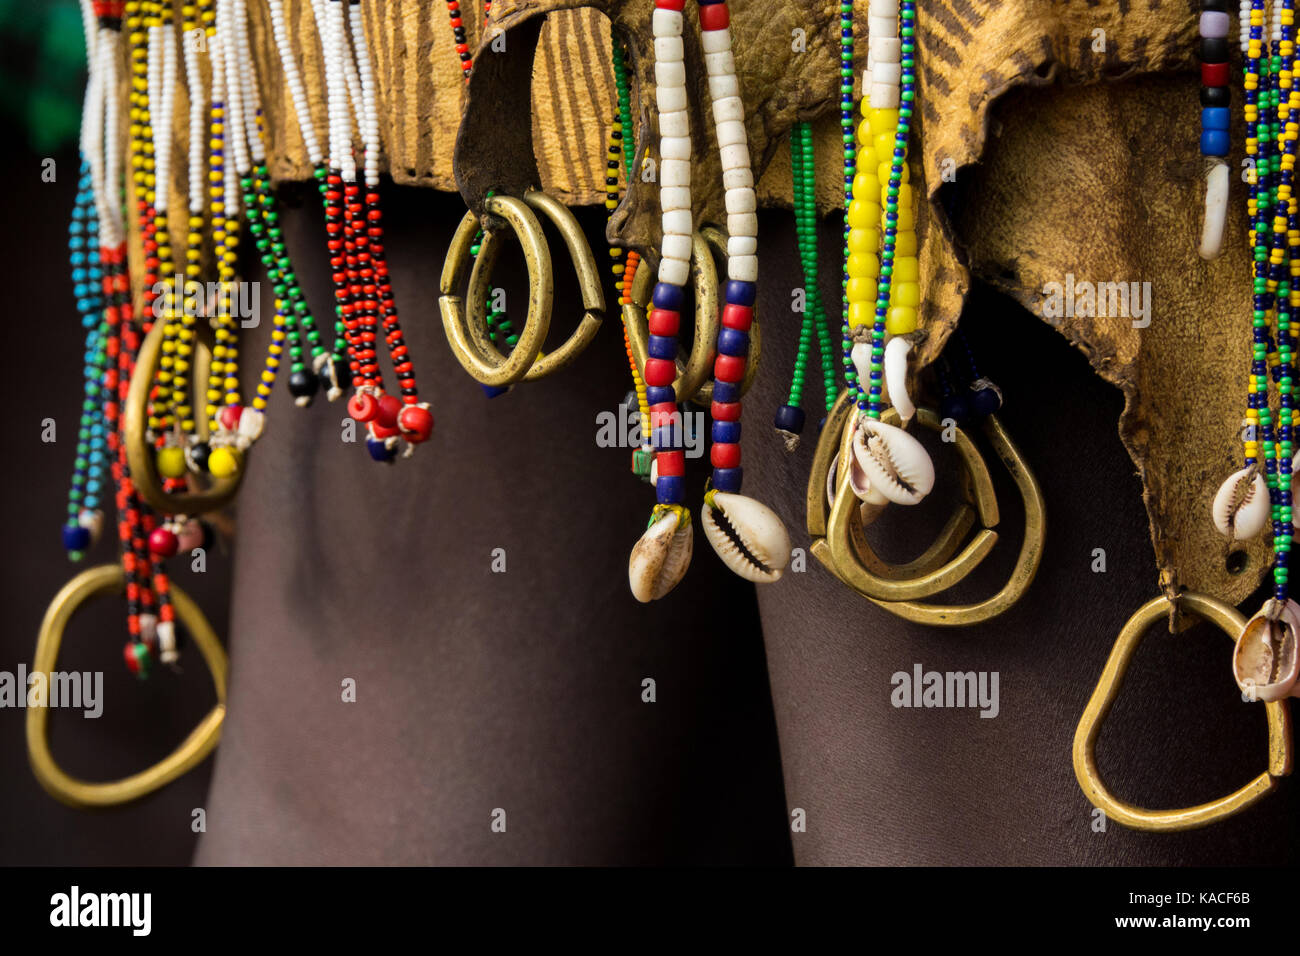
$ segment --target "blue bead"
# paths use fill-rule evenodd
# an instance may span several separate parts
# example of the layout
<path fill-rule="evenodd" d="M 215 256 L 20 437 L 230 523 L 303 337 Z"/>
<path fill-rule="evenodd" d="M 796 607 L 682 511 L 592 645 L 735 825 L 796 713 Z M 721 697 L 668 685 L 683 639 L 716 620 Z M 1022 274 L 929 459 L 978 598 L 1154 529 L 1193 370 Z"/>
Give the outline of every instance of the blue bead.
<path fill-rule="evenodd" d="M 725 302 L 728 304 L 744 306 L 752 306 L 756 298 L 756 284 L 739 280 L 728 280 L 725 291 Z"/>
<path fill-rule="evenodd" d="M 796 434 L 801 433 L 805 423 L 805 414 L 800 407 L 788 405 L 779 406 L 774 419 L 774 426 L 779 429 Z"/>
<path fill-rule="evenodd" d="M 78 525 L 65 525 L 62 530 L 62 540 L 65 549 L 69 551 L 84 551 L 90 544 L 90 531 Z"/>
<path fill-rule="evenodd" d="M 657 282 L 652 295 L 652 302 L 655 308 L 673 311 L 681 311 L 685 300 L 685 295 L 683 287 L 664 282 Z"/>
<path fill-rule="evenodd" d="M 677 350 L 677 343 L 675 338 L 656 335 L 649 335 L 647 349 L 649 357 L 672 360 L 676 358 Z"/>
<path fill-rule="evenodd" d="M 713 443 L 734 444 L 740 442 L 741 430 L 741 423 L 737 421 L 726 421 L 716 420 L 712 422 L 711 435 Z"/>
<path fill-rule="evenodd" d="M 1221 157 L 1226 157 L 1230 149 L 1230 137 L 1227 130 L 1218 130 L 1209 129 L 1202 131 L 1200 145 L 1202 155 Z"/>
<path fill-rule="evenodd" d="M 652 429 L 650 439 L 652 448 L 656 451 L 670 451 L 682 448 L 680 427 L 675 423 L 667 425 L 662 425 Z"/>
<path fill-rule="evenodd" d="M 646 386 L 646 399 L 649 406 L 666 403 L 675 403 L 675 390 L 670 386 Z"/>
<path fill-rule="evenodd" d="M 499 386 L 481 385 L 484 395 L 490 399 L 506 394 L 510 390 L 510 386 Z"/>
<path fill-rule="evenodd" d="M 739 401 L 741 397 L 740 383 L 736 383 L 715 381 L 713 385 L 712 396 L 712 401 L 720 403 L 733 403 Z"/>
<path fill-rule="evenodd" d="M 656 480 L 655 488 L 657 501 L 661 504 L 680 504 L 683 498 L 684 490 L 684 480 L 682 476 L 665 476 L 659 475 Z"/>
<path fill-rule="evenodd" d="M 368 437 L 366 441 L 367 449 L 372 459 L 378 462 L 389 462 L 393 460 L 395 456 L 395 449 L 389 449 L 384 440 Z"/>
<path fill-rule="evenodd" d="M 1228 130 L 1230 126 L 1230 118 L 1231 112 L 1229 108 L 1221 107 L 1207 107 L 1202 109 L 1201 116 L 1202 130 Z"/>
<path fill-rule="evenodd" d="M 1000 409 L 1002 401 L 997 389 L 990 387 L 985 387 L 974 391 L 969 402 L 975 415 L 982 417 L 995 413 Z"/>
<path fill-rule="evenodd" d="M 717 351 L 723 355 L 744 357 L 748 355 L 749 349 L 749 335 L 745 332 L 733 328 L 723 327 L 719 330 L 717 342 Z"/>
<path fill-rule="evenodd" d="M 743 477 L 743 467 L 733 468 L 715 468 L 712 473 L 712 483 L 715 490 L 730 493 L 738 493 L 741 489 Z"/>

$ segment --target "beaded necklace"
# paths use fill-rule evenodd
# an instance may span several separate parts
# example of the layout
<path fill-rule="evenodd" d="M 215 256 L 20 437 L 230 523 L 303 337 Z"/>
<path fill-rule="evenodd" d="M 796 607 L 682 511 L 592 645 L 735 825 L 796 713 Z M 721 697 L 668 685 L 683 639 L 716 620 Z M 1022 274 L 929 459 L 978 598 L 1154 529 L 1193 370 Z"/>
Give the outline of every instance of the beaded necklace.
<path fill-rule="evenodd" d="M 788 533 L 775 513 L 755 500 L 739 494 L 743 473 L 740 463 L 740 395 L 747 359 L 757 283 L 757 214 L 742 103 L 732 50 L 726 1 L 699 1 L 698 8 L 716 136 L 720 153 L 727 218 L 727 279 L 714 363 L 710 459 L 713 469 L 701 514 L 706 537 L 727 566 L 750 581 L 765 582 L 779 580 L 790 553 Z M 656 0 L 652 21 L 655 52 L 656 99 L 659 112 L 659 189 L 662 223 L 661 257 L 650 310 L 645 382 L 655 460 L 657 501 L 647 530 L 633 551 L 628 574 L 634 595 L 643 602 L 661 597 L 679 582 L 688 567 L 692 549 L 689 511 L 683 506 L 685 461 L 681 419 L 675 391 L 677 336 L 689 272 L 694 228 L 690 184 L 691 141 L 682 32 L 684 0 Z"/>

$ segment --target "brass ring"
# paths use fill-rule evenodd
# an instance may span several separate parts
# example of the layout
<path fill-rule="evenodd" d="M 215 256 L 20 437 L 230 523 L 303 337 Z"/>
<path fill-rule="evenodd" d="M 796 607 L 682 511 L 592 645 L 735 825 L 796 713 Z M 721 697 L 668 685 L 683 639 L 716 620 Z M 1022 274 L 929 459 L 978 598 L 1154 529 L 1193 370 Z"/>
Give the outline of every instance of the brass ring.
<path fill-rule="evenodd" d="M 1150 625 L 1167 617 L 1171 603 L 1163 594 L 1147 602 L 1126 622 L 1107 660 L 1101 676 L 1079 722 L 1073 742 L 1072 755 L 1075 774 L 1086 797 L 1110 819 L 1130 828 L 1160 832 L 1180 831 L 1206 826 L 1241 812 L 1272 791 L 1280 778 L 1290 774 L 1292 765 L 1289 713 L 1283 701 L 1265 703 L 1268 727 L 1268 770 L 1229 795 L 1198 806 L 1163 810 L 1150 810 L 1127 803 L 1112 795 L 1103 782 L 1096 763 L 1095 745 L 1102 725 L 1119 692 L 1129 664 Z M 1234 640 L 1245 624 L 1245 618 L 1234 608 L 1211 597 L 1193 592 L 1184 592 L 1177 597 L 1179 609 L 1211 622 Z"/>
<path fill-rule="evenodd" d="M 677 358 L 677 375 L 673 385 L 677 401 L 707 404 L 712 400 L 712 373 L 720 322 L 719 277 L 711 249 L 725 256 L 726 236 L 716 227 L 704 226 L 692 238 L 692 282 L 695 293 L 694 336 L 689 356 Z M 643 378 L 648 351 L 648 333 L 647 313 L 656 277 L 655 271 L 643 258 L 636 271 L 623 310 L 623 319 L 638 372 Z M 761 344 L 760 326 L 756 318 L 750 329 L 750 348 L 740 389 L 742 395 L 748 391 L 757 373 Z"/>
<path fill-rule="evenodd" d="M 597 333 L 604 318 L 605 304 L 599 271 L 593 254 L 579 223 L 566 206 L 540 190 L 525 192 L 524 202 L 551 221 L 559 231 L 576 269 L 584 308 L 584 315 L 574 332 L 558 349 L 543 354 L 541 343 L 521 381 L 536 381 L 570 364 L 587 346 Z M 466 320 L 485 356 L 502 364 L 506 358 L 486 334 L 486 302 L 491 292 L 491 273 L 501 248 L 501 241 L 505 234 L 503 230 L 485 230 L 470 276 Z"/>
<path fill-rule="evenodd" d="M 984 525 L 958 554 L 938 567 L 925 569 L 914 577 L 907 577 L 875 556 L 861 531 L 857 497 L 849 486 L 848 456 L 852 454 L 851 443 L 854 418 L 851 414 L 845 421 L 839 454 L 836 497 L 828 518 L 825 541 L 831 561 L 841 580 L 865 596 L 894 604 L 933 595 L 949 588 L 969 575 L 991 551 L 999 536 L 992 529 L 999 520 L 996 499 L 986 465 L 970 438 L 959 428 L 955 430 L 957 449 L 974 483 L 976 505 Z M 916 419 L 924 426 L 936 431 L 943 428 L 937 413 L 919 408 Z M 892 415 L 897 420 L 897 412 L 890 408 L 882 420 Z"/>
<path fill-rule="evenodd" d="M 166 785 L 202 762 L 217 747 L 225 714 L 227 661 L 223 647 L 200 609 L 180 588 L 173 584 L 170 590 L 177 617 L 199 649 L 213 679 L 218 702 L 172 753 L 146 770 L 112 782 L 90 783 L 70 776 L 55 763 L 48 741 L 48 706 L 37 705 L 27 708 L 25 729 L 31 767 L 44 789 L 61 802 L 77 808 L 110 806 L 134 800 Z M 125 579 L 121 565 L 107 564 L 84 570 L 65 585 L 53 599 L 42 621 L 32 666 L 32 673 L 44 673 L 47 681 L 56 664 L 66 626 L 77 610 L 94 597 L 124 591 Z"/>
<path fill-rule="evenodd" d="M 229 478 L 214 479 L 206 490 L 169 494 L 164 490 L 157 473 L 155 450 L 147 438 L 147 406 L 162 352 L 162 342 L 165 326 L 162 321 L 156 321 L 142 343 L 133 372 L 123 416 L 123 438 L 132 481 L 142 500 L 161 515 L 196 515 L 220 508 L 232 499 L 240 486 L 245 469 L 241 467 Z M 210 361 L 212 332 L 207 322 L 198 321 L 193 381 L 195 385 L 207 377 L 205 370 Z M 208 437 L 207 416 L 195 416 L 200 441 Z"/>

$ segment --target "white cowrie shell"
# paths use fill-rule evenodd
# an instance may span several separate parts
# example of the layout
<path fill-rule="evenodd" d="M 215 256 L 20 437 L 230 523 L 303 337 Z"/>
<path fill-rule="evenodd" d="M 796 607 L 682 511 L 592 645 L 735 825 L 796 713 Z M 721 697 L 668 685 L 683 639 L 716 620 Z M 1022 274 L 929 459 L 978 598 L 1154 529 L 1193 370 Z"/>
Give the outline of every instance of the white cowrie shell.
<path fill-rule="evenodd" d="M 714 492 L 702 507 L 701 516 L 705 535 L 718 555 L 728 567 L 743 578 L 758 583 L 770 583 L 779 579 L 790 557 L 790 542 L 788 534 L 779 516 L 764 504 L 746 496 L 732 493 Z"/>
<path fill-rule="evenodd" d="M 929 455 L 918 440 L 900 428 L 864 416 L 859 419 L 853 440 L 854 457 L 865 474 L 871 489 L 898 504 L 911 505 L 920 502 L 933 488 L 935 477 L 933 465 Z"/>
<path fill-rule="evenodd" d="M 884 378 L 888 400 L 898 412 L 904 426 L 915 416 L 916 408 L 910 397 L 907 388 L 908 358 L 911 350 L 911 342 L 905 337 L 895 336 L 886 344 L 884 359 Z"/>
<path fill-rule="evenodd" d="M 1232 540 L 1244 541 L 1254 537 L 1264 530 L 1270 518 L 1270 505 L 1267 484 L 1262 471 L 1257 471 L 1253 479 L 1246 485 L 1249 469 L 1243 468 L 1229 476 L 1220 487 L 1213 501 L 1212 514 L 1216 528 Z"/>
<path fill-rule="evenodd" d="M 1300 606 L 1290 599 L 1282 606 L 1276 620 L 1269 620 L 1268 612 L 1276 607 L 1276 600 L 1270 600 L 1246 625 L 1238 639 L 1233 655 L 1233 675 L 1240 689 L 1250 698 L 1266 702 L 1276 701 L 1297 694 L 1297 679 L 1300 675 L 1300 654 L 1297 649 L 1297 640 L 1300 633 Z"/>
<path fill-rule="evenodd" d="M 634 547 L 629 562 L 629 583 L 634 597 L 643 604 L 663 597 L 681 581 L 688 569 L 693 552 L 693 535 L 689 520 L 682 522 L 675 512 L 666 512 L 645 531 Z"/>

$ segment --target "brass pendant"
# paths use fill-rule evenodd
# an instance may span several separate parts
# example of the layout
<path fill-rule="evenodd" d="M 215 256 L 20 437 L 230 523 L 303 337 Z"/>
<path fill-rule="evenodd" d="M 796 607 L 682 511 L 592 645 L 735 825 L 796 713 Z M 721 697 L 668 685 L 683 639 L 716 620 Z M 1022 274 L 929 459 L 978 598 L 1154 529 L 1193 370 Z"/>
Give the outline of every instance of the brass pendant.
<path fill-rule="evenodd" d="M 472 212 L 466 212 L 450 244 L 441 276 L 439 306 L 448 343 L 461 366 L 482 385 L 505 387 L 520 381 L 536 381 L 570 364 L 591 343 L 605 315 L 605 301 L 596 262 L 580 226 L 566 206 L 539 190 L 531 190 L 522 199 L 498 194 L 485 201 L 486 212 L 504 221 L 520 240 L 529 276 L 529 304 L 524 327 L 510 356 L 503 355 L 488 335 L 485 306 L 491 292 L 491 272 L 501 248 L 505 232 L 489 223 L 483 227 L 478 255 L 471 260 L 471 249 L 482 226 Z M 576 329 L 561 346 L 548 354 L 542 351 L 550 326 L 554 284 L 550 249 L 534 210 L 546 216 L 559 230 L 577 272 L 584 313 Z M 458 292 L 469 267 L 468 303 Z"/>
<path fill-rule="evenodd" d="M 1121 688 L 1129 664 L 1150 625 L 1167 617 L 1172 603 L 1163 595 L 1147 602 L 1126 622 L 1107 660 L 1100 679 L 1082 715 L 1073 742 L 1073 766 L 1080 786 L 1091 803 L 1105 812 L 1107 818 L 1134 829 L 1163 832 L 1187 830 L 1209 825 L 1240 813 L 1274 790 L 1279 779 L 1290 774 L 1292 767 L 1290 716 L 1284 701 L 1265 703 L 1268 726 L 1268 770 L 1235 792 L 1198 806 L 1154 811 L 1122 801 L 1109 792 L 1098 770 L 1095 751 L 1096 741 L 1106 717 Z M 1245 629 L 1246 621 L 1236 609 L 1204 594 L 1185 592 L 1176 597 L 1178 609 L 1212 623 L 1234 640 Z"/>
<path fill-rule="evenodd" d="M 201 610 L 174 582 L 170 589 L 177 618 L 197 646 L 212 677 L 218 702 L 173 752 L 146 770 L 116 781 L 93 783 L 73 778 L 58 765 L 50 750 L 48 738 L 49 708 L 43 704 L 26 708 L 26 741 L 33 772 L 46 791 L 64 803 L 77 808 L 110 806 L 134 800 L 166 785 L 202 762 L 217 746 L 225 713 L 227 661 L 224 649 Z M 55 670 L 67 623 L 81 606 L 97 596 L 123 592 L 126 583 L 123 568 L 117 564 L 107 564 L 85 570 L 68 582 L 53 599 L 43 619 L 34 655 L 31 673 L 43 673 L 48 688 L 50 673 Z"/>

